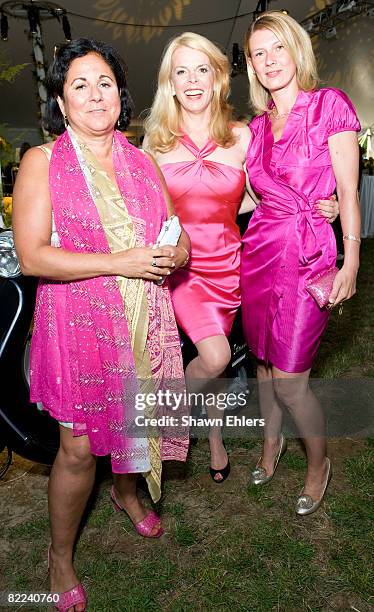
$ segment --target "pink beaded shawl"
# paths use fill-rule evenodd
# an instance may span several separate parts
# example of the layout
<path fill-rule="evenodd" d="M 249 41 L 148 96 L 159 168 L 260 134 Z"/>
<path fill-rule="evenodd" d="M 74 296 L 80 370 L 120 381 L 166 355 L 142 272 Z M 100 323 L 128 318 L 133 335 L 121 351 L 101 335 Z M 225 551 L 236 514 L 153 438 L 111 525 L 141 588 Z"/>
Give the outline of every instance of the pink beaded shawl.
<path fill-rule="evenodd" d="M 134 357 L 134 331 L 126 316 L 129 301 L 134 302 L 132 312 L 137 312 L 137 291 L 143 290 L 146 300 L 138 309 L 138 329 L 144 334 L 144 346 L 141 350 L 146 351 L 154 389 L 167 388 L 184 379 L 180 345 L 168 288 L 151 282 L 101 276 L 93 279 L 70 282 L 58 282 L 40 279 L 35 314 L 35 327 L 32 340 L 30 382 L 32 402 L 40 402 L 57 420 L 73 422 L 74 435 L 88 434 L 92 453 L 96 455 L 111 455 L 113 473 L 138 472 L 151 475 L 150 490 L 154 500 L 160 497 L 161 459 L 185 460 L 188 444 L 185 437 L 164 439 L 130 436 L 127 427 L 133 423 L 136 412 L 134 398 L 139 389 L 139 376 L 144 376 L 144 368 L 138 373 Z M 113 163 L 118 186 L 110 185 L 118 202 L 112 202 L 110 197 L 97 207 L 99 191 L 94 180 L 90 186 L 78 157 L 83 149 L 77 149 L 67 131 L 57 139 L 51 157 L 49 177 L 53 213 L 61 247 L 70 251 L 85 253 L 108 253 L 128 247 L 128 234 L 133 232 L 137 247 L 154 243 L 167 213 L 159 180 L 150 160 L 129 143 L 121 133 L 116 131 L 113 140 Z M 93 175 L 106 175 L 95 160 L 88 168 Z M 121 214 L 128 215 L 127 225 L 123 222 Z M 110 212 L 111 223 L 105 219 L 106 212 Z"/>

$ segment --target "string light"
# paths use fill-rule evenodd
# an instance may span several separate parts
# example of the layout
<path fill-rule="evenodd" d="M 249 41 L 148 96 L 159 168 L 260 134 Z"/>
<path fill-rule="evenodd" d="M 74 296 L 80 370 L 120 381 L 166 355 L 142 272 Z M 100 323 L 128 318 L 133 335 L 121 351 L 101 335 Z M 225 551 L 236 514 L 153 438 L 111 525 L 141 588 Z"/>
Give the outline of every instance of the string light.
<path fill-rule="evenodd" d="M 237 75 L 246 71 L 246 61 L 244 51 L 240 47 L 238 43 L 233 43 L 232 49 L 231 76 L 234 77 Z"/>
<path fill-rule="evenodd" d="M 71 41 L 72 38 L 70 25 L 67 17 L 66 14 L 63 14 L 62 19 L 62 26 L 65 37 L 65 39 L 67 42 Z"/>
<path fill-rule="evenodd" d="M 328 39 L 332 39 L 337 38 L 337 26 L 356 16 L 364 14 L 374 18 L 374 0 L 337 0 L 336 2 L 327 6 L 323 9 L 300 22 L 300 23 L 309 34 L 310 36 L 321 35 Z M 232 51 L 232 76 L 246 72 L 247 68 L 243 51 L 236 42 L 234 43 Z M 267 8 L 267 2 L 258 2 L 256 10 L 253 14 L 255 20 L 261 17 L 262 10 Z M 289 11 L 282 8 L 279 12 L 288 15 Z"/>
<path fill-rule="evenodd" d="M 29 23 L 29 30 L 31 35 L 37 35 L 40 29 L 41 21 L 55 18 L 61 22 L 62 27 L 66 41 L 70 41 L 72 37 L 70 25 L 67 15 L 67 11 L 58 5 L 48 1 L 32 0 L 28 3 L 17 0 L 7 0 L 0 5 L 0 19 L 1 39 L 5 41 L 8 40 L 8 33 L 9 29 L 8 22 L 8 17 L 11 17 L 27 19 Z"/>
<path fill-rule="evenodd" d="M 326 38 L 333 38 L 337 37 L 337 26 L 357 16 L 365 14 L 370 15 L 370 11 L 374 11 L 374 0 L 337 0 L 336 2 L 325 7 L 325 8 L 304 20 L 300 23 L 311 36 L 322 35 Z"/>
<path fill-rule="evenodd" d="M 27 13 L 30 29 L 30 33 L 33 34 L 37 34 L 38 32 L 38 27 L 40 26 L 39 11 L 37 7 L 32 5 L 28 7 L 27 8 Z"/>
<path fill-rule="evenodd" d="M 42 29 L 41 24 L 44 20 L 53 19 L 58 19 L 61 23 L 65 38 L 69 42 L 72 38 L 70 26 L 65 9 L 52 2 L 41 0 L 31 0 L 27 3 L 21 0 L 7 0 L 0 5 L 0 32 L 2 40 L 8 40 L 8 17 L 13 17 L 28 20 L 29 25 L 30 37 L 32 43 L 34 68 L 33 73 L 36 82 L 38 102 L 41 117 L 44 115 L 47 97 L 47 93 L 45 84 L 46 74 L 46 67 L 44 57 L 44 49 Z M 47 141 L 51 139 L 50 135 L 45 129 L 43 125 L 40 126 L 43 133 L 44 140 Z"/>
<path fill-rule="evenodd" d="M 8 34 L 9 30 L 8 19 L 6 15 L 2 12 L 0 18 L 0 24 L 1 40 L 6 41 L 8 40 Z"/>

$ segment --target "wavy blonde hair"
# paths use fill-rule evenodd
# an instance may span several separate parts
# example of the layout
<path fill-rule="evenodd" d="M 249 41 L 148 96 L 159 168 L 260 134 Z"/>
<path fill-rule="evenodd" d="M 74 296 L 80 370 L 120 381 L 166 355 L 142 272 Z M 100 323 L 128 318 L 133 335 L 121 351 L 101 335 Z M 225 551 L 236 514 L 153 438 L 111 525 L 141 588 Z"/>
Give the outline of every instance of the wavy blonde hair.
<path fill-rule="evenodd" d="M 250 63 L 251 59 L 249 42 L 254 32 L 264 29 L 267 29 L 274 33 L 290 54 L 296 66 L 296 74 L 298 86 L 301 90 L 308 91 L 315 89 L 319 81 L 317 70 L 316 61 L 310 38 L 308 34 L 297 21 L 288 15 L 278 11 L 268 11 L 260 15 L 253 23 L 248 30 L 245 38 L 244 49 L 248 64 L 248 74 L 250 90 L 250 101 L 256 114 L 260 114 L 268 110 L 268 104 L 271 97 L 268 90 L 261 84 L 253 70 Z"/>
<path fill-rule="evenodd" d="M 158 77 L 158 86 L 150 112 L 144 124 L 147 140 L 147 147 L 152 151 L 166 152 L 171 150 L 175 145 L 177 138 L 181 136 L 181 108 L 177 98 L 173 94 L 171 81 L 172 65 L 172 57 L 175 50 L 180 47 L 187 47 L 205 53 L 208 57 L 214 72 L 214 89 L 211 107 L 210 137 L 220 146 L 225 147 L 231 146 L 237 141 L 232 131 L 232 108 L 228 101 L 230 86 L 229 61 L 219 48 L 206 38 L 196 33 L 185 32 L 170 41 L 164 51 L 161 61 Z"/>

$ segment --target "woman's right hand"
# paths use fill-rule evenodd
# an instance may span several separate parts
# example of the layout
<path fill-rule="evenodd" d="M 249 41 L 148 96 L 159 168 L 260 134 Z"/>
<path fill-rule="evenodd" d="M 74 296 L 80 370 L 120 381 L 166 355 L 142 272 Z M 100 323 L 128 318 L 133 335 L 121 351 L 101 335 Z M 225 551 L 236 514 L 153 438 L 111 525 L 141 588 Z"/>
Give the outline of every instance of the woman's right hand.
<path fill-rule="evenodd" d="M 167 247 L 158 247 L 154 248 L 150 247 L 135 247 L 125 251 L 121 251 L 112 255 L 113 261 L 113 274 L 130 278 L 141 278 L 154 281 L 160 280 L 171 274 L 175 267 L 174 256 L 173 251 Z"/>

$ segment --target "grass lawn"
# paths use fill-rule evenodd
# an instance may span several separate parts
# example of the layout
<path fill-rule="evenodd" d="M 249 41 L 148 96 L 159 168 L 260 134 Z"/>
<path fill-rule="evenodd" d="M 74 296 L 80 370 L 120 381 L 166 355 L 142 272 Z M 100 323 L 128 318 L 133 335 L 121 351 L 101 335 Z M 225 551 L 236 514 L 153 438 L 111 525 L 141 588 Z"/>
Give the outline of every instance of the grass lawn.
<path fill-rule="evenodd" d="M 166 532 L 159 541 L 145 540 L 136 535 L 130 521 L 123 513 L 114 514 L 109 499 L 110 480 L 107 468 L 103 463 L 98 472 L 97 485 L 76 552 L 76 568 L 89 593 L 89 609 L 96 612 L 117 611 L 155 611 L 180 612 L 189 610 L 272 611 L 349 611 L 368 612 L 374 610 L 374 576 L 372 558 L 374 539 L 374 442 L 369 439 L 333 439 L 328 442 L 334 473 L 323 508 L 309 517 L 302 518 L 294 515 L 293 506 L 302 485 L 305 466 L 304 456 L 297 440 L 292 440 L 272 482 L 261 490 L 247 485 L 249 472 L 259 456 L 260 440 L 229 439 L 227 443 L 233 473 L 223 485 L 214 484 L 208 474 L 208 444 L 202 439 L 192 449 L 187 466 L 165 464 L 164 496 L 159 506 Z M 0 568 L 0 591 L 39 592 L 48 590 L 46 551 L 49 537 L 46 498 L 48 469 L 18 459 L 0 485 Z M 374 296 L 373 292 L 374 240 L 365 240 L 362 246 L 362 259 L 357 296 L 344 306 L 343 316 L 334 313 L 313 371 L 314 376 L 322 378 L 361 378 L 374 376 Z"/>

